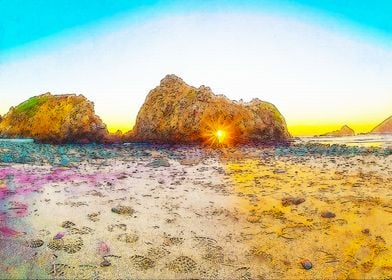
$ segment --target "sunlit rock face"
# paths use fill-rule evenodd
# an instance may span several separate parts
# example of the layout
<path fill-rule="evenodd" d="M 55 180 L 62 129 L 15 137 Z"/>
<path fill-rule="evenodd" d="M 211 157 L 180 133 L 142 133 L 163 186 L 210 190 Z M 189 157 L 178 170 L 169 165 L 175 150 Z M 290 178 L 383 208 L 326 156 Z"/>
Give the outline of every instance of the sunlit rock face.
<path fill-rule="evenodd" d="M 392 134 L 392 116 L 391 116 L 385 120 L 380 124 L 374 128 L 371 132 L 371 133 L 378 134 Z"/>
<path fill-rule="evenodd" d="M 273 143 L 287 141 L 290 137 L 283 117 L 274 105 L 255 99 L 248 103 L 232 101 L 222 95 L 215 95 L 209 87 L 203 86 L 196 88 L 188 85 L 180 78 L 174 75 L 168 75 L 161 81 L 160 85 L 150 92 L 138 114 L 134 128 L 130 135 L 131 140 L 164 143 L 199 143 L 222 144 L 257 143 Z"/>
<path fill-rule="evenodd" d="M 346 136 L 355 136 L 355 131 L 346 125 L 344 125 L 338 130 L 327 133 L 321 136 L 341 137 Z"/>
<path fill-rule="evenodd" d="M 39 142 L 50 143 L 81 143 L 100 142 L 106 139 L 108 133 L 106 127 L 98 116 L 95 115 L 93 102 L 88 101 L 83 95 L 53 95 L 47 93 L 42 95 L 33 97 L 15 107 L 11 107 L 9 111 L 3 118 L 0 124 L 0 136 L 4 138 L 32 138 Z"/>

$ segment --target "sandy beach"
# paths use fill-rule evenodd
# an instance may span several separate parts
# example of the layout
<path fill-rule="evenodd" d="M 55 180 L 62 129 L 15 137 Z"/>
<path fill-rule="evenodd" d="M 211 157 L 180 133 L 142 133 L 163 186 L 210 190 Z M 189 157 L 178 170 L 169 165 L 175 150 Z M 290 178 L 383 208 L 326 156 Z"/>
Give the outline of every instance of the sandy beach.
<path fill-rule="evenodd" d="M 189 147 L 169 148 L 145 147 L 141 148 L 123 147 L 123 155 L 109 158 L 84 158 L 79 162 L 60 167 L 47 164 L 3 164 L 0 168 L 0 248 L 0 278 L 111 279 L 300 279 L 379 279 L 392 277 L 392 157 L 370 153 L 363 155 L 308 155 L 278 154 L 271 148 L 248 147 L 218 150 Z M 301 263 L 305 260 L 311 262 L 313 268 L 306 270 Z"/>

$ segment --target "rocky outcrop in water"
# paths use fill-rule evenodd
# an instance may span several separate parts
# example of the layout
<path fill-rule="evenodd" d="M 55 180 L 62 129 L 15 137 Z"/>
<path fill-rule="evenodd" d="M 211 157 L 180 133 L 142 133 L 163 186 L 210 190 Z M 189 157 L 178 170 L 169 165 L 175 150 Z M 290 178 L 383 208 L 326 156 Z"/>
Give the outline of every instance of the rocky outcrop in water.
<path fill-rule="evenodd" d="M 106 127 L 98 116 L 94 113 L 94 104 L 81 95 L 54 95 L 47 93 L 42 95 L 33 97 L 15 107 L 12 107 L 0 123 L 0 137 L 5 138 L 32 138 L 39 142 L 50 143 L 81 143 L 100 142 L 105 141 L 108 133 Z"/>
<path fill-rule="evenodd" d="M 355 134 L 354 130 L 349 127 L 350 126 L 344 125 L 338 130 L 337 130 L 321 135 L 324 136 L 338 137 L 351 136 L 355 136 Z"/>
<path fill-rule="evenodd" d="M 150 92 L 138 114 L 134 128 L 130 135 L 131 141 L 141 141 L 163 143 L 208 143 L 212 144 L 227 143 L 233 144 L 242 143 L 273 143 L 286 141 L 291 137 L 288 131 L 283 117 L 273 104 L 256 99 L 248 103 L 232 101 L 222 95 L 215 95 L 209 87 L 203 86 L 196 88 L 188 85 L 180 78 L 174 75 L 168 75 L 161 81 L 160 85 Z"/>
<path fill-rule="evenodd" d="M 380 124 L 375 127 L 370 133 L 375 134 L 392 134 L 392 116 L 391 116 L 385 120 Z"/>

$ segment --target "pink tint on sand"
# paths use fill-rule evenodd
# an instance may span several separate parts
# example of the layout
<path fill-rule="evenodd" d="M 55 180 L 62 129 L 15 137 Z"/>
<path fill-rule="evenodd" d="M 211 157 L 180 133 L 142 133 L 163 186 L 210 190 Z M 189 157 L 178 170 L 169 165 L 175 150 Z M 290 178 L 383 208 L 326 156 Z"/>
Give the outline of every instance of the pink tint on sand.
<path fill-rule="evenodd" d="M 0 233 L 5 236 L 7 237 L 11 237 L 15 236 L 20 235 L 20 232 L 17 231 L 7 226 L 0 226 Z"/>
<path fill-rule="evenodd" d="M 48 184 L 66 181 L 70 182 L 77 181 L 81 181 L 86 183 L 87 187 L 94 187 L 106 181 L 114 182 L 120 174 L 102 173 L 98 172 L 91 174 L 80 174 L 77 169 L 61 168 L 57 168 L 49 170 L 32 170 L 20 169 L 12 167 L 0 168 L 0 180 L 2 181 L 0 187 L 0 202 L 4 200 L 20 198 L 29 200 L 26 196 L 31 193 L 36 192 Z M 13 237 L 21 234 L 21 232 L 12 229 L 13 219 L 9 218 L 21 218 L 27 216 L 29 207 L 28 203 L 16 202 L 7 209 L 3 209 L 0 213 L 0 235 L 7 237 Z M 106 255 L 110 250 L 108 245 L 104 242 L 99 245 L 99 250 L 102 255 Z M 58 239 L 63 237 L 59 235 Z"/>

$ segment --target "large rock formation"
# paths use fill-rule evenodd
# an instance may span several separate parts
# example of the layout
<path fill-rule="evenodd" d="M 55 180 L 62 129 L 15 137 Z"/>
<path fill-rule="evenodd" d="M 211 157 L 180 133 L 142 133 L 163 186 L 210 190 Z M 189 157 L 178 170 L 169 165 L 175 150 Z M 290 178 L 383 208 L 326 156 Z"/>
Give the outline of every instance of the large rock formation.
<path fill-rule="evenodd" d="M 370 133 L 375 134 L 392 134 L 392 116 L 391 116 L 385 120 L 380 124 L 375 127 Z"/>
<path fill-rule="evenodd" d="M 162 143 L 225 143 L 229 144 L 246 143 L 273 143 L 285 141 L 290 138 L 284 118 L 274 105 L 255 99 L 248 103 L 232 101 L 221 95 L 214 95 L 209 87 L 201 86 L 197 88 L 188 85 L 181 79 L 174 75 L 168 75 L 161 81 L 160 85 L 150 92 L 138 114 L 134 128 L 130 135 L 131 140 Z"/>
<path fill-rule="evenodd" d="M 350 126 L 344 125 L 338 130 L 337 130 L 321 135 L 324 136 L 338 137 L 349 136 L 355 136 L 355 134 L 354 130 L 349 127 Z"/>
<path fill-rule="evenodd" d="M 100 142 L 107 138 L 107 129 L 99 117 L 95 115 L 93 102 L 88 101 L 83 95 L 53 95 L 47 93 L 42 95 L 33 97 L 15 107 L 12 107 L 0 123 L 0 137 L 15 138 L 32 138 L 39 142 L 52 143 L 77 143 Z"/>

